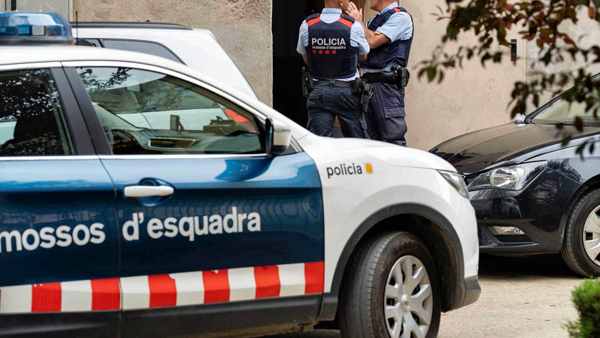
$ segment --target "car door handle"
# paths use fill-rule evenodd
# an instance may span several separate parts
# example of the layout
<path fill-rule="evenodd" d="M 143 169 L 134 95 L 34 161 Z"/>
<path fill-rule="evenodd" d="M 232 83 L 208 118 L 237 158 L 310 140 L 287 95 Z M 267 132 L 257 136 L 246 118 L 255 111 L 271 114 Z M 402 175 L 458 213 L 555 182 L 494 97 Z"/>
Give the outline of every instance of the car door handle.
<path fill-rule="evenodd" d="M 174 194 L 174 188 L 169 186 L 129 186 L 124 188 L 124 193 L 125 197 L 132 198 L 139 198 L 162 197 L 166 197 L 170 196 Z"/>

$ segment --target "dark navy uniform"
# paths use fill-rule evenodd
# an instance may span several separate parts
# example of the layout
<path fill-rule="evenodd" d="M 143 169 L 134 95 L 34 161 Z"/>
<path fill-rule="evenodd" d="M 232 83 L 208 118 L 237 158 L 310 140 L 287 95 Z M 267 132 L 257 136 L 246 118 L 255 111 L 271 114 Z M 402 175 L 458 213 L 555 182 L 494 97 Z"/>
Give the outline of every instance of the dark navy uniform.
<path fill-rule="evenodd" d="M 368 29 L 383 34 L 390 39 L 391 43 L 382 46 L 376 49 L 371 50 L 368 60 L 362 64 L 363 73 L 371 73 L 390 72 L 393 68 L 399 66 L 407 68 L 414 35 L 414 26 L 412 18 L 405 9 L 394 3 L 376 16 L 369 24 Z M 381 82 L 372 82 L 373 97 L 370 103 L 367 118 L 370 136 L 374 139 L 405 146 L 407 127 L 405 119 L 405 88 L 397 84 Z"/>
<path fill-rule="evenodd" d="M 362 26 L 352 18 L 342 14 L 341 9 L 325 8 L 321 14 L 312 15 L 305 20 L 301 26 L 298 45 L 298 52 L 305 57 L 312 77 L 314 81 L 314 88 L 307 99 L 307 106 L 309 117 L 308 129 L 317 135 L 330 137 L 334 136 L 334 123 L 336 116 L 339 120 L 344 137 L 367 138 L 366 124 L 361 111 L 360 97 L 353 88 L 355 80 L 359 78 L 358 68 L 359 56 L 368 54 L 369 48 Z"/>

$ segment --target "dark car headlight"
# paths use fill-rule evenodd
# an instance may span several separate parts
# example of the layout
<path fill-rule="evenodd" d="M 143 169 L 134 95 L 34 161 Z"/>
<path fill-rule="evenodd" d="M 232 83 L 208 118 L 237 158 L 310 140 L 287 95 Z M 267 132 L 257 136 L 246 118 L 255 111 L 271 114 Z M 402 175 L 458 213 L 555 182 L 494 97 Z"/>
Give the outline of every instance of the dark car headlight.
<path fill-rule="evenodd" d="M 469 195 L 468 191 L 463 175 L 462 175 L 455 172 L 440 170 L 438 171 L 445 180 L 462 196 L 469 199 Z"/>
<path fill-rule="evenodd" d="M 547 162 L 534 162 L 530 163 L 525 163 L 517 165 L 497 168 L 481 174 L 474 179 L 470 184 L 468 188 L 471 191 L 486 189 L 521 190 L 541 174 L 546 167 Z"/>

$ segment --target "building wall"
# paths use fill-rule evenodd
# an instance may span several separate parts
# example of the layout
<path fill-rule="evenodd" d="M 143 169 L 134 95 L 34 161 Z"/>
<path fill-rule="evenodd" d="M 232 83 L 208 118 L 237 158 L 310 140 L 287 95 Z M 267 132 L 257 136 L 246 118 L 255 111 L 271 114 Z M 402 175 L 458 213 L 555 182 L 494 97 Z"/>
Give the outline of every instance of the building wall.
<path fill-rule="evenodd" d="M 146 21 L 171 22 L 196 27 L 210 29 L 216 36 L 223 47 L 231 56 L 252 85 L 260 98 L 267 103 L 272 103 L 272 65 L 271 0 L 137 0 L 133 1 L 115 0 L 73 0 L 74 10 L 78 12 L 79 20 L 84 21 Z"/>
<path fill-rule="evenodd" d="M 72 8 L 72 0 L 42 0 L 44 1 L 36 0 L 17 0 L 17 10 L 47 11 L 46 10 L 54 11 L 68 18 L 70 16 Z M 9 0 L 5 0 L 6 8 L 10 9 Z"/>
<path fill-rule="evenodd" d="M 408 136 L 409 145 L 423 149 L 429 149 L 441 142 L 464 133 L 505 123 L 510 121 L 509 103 L 514 81 L 525 80 L 526 72 L 526 62 L 521 60 L 516 66 L 509 62 L 502 65 L 489 66 L 484 70 L 478 61 L 466 63 L 464 69 L 450 71 L 442 84 L 429 84 L 425 79 L 418 81 L 416 69 L 420 61 L 430 56 L 433 49 L 439 43 L 445 28 L 445 24 L 436 20 L 431 13 L 438 13 L 437 5 L 445 9 L 445 0 L 404 0 L 400 2 L 413 14 L 416 28 L 411 63 L 413 78 L 407 90 L 407 120 L 409 129 Z M 526 57 L 526 43 L 520 43 L 518 51 L 521 57 Z M 477 44 L 475 38 L 460 42 L 464 44 Z"/>

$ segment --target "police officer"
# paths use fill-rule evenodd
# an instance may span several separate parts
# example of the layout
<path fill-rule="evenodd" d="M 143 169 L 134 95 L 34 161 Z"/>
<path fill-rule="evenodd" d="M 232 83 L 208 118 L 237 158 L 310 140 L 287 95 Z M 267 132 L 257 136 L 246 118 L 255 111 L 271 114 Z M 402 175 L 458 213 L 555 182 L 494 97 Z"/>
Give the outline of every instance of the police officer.
<path fill-rule="evenodd" d="M 371 8 L 379 13 L 371 20 L 365 31 L 371 50 L 367 61 L 363 62 L 361 66 L 364 81 L 371 84 L 372 96 L 367 115 L 370 136 L 375 139 L 400 145 L 406 145 L 405 135 L 407 131 L 407 126 L 405 120 L 405 87 L 410 76 L 407 69 L 414 33 L 414 23 L 410 14 L 395 0 L 372 0 Z M 363 22 L 363 14 L 354 3 L 349 3 L 345 9 L 347 14 L 351 16 L 358 22 Z"/>
<path fill-rule="evenodd" d="M 310 16 L 301 24 L 297 50 L 302 56 L 309 69 L 313 82 L 312 90 L 307 98 L 307 106 L 309 118 L 308 129 L 317 135 L 330 137 L 334 136 L 334 126 L 335 116 L 339 119 L 344 137 L 367 138 L 366 123 L 362 114 L 358 84 L 359 75 L 358 70 L 359 61 L 364 61 L 370 50 L 362 24 L 356 21 L 351 17 L 343 14 L 341 8 L 343 0 L 325 0 L 322 13 Z"/>

